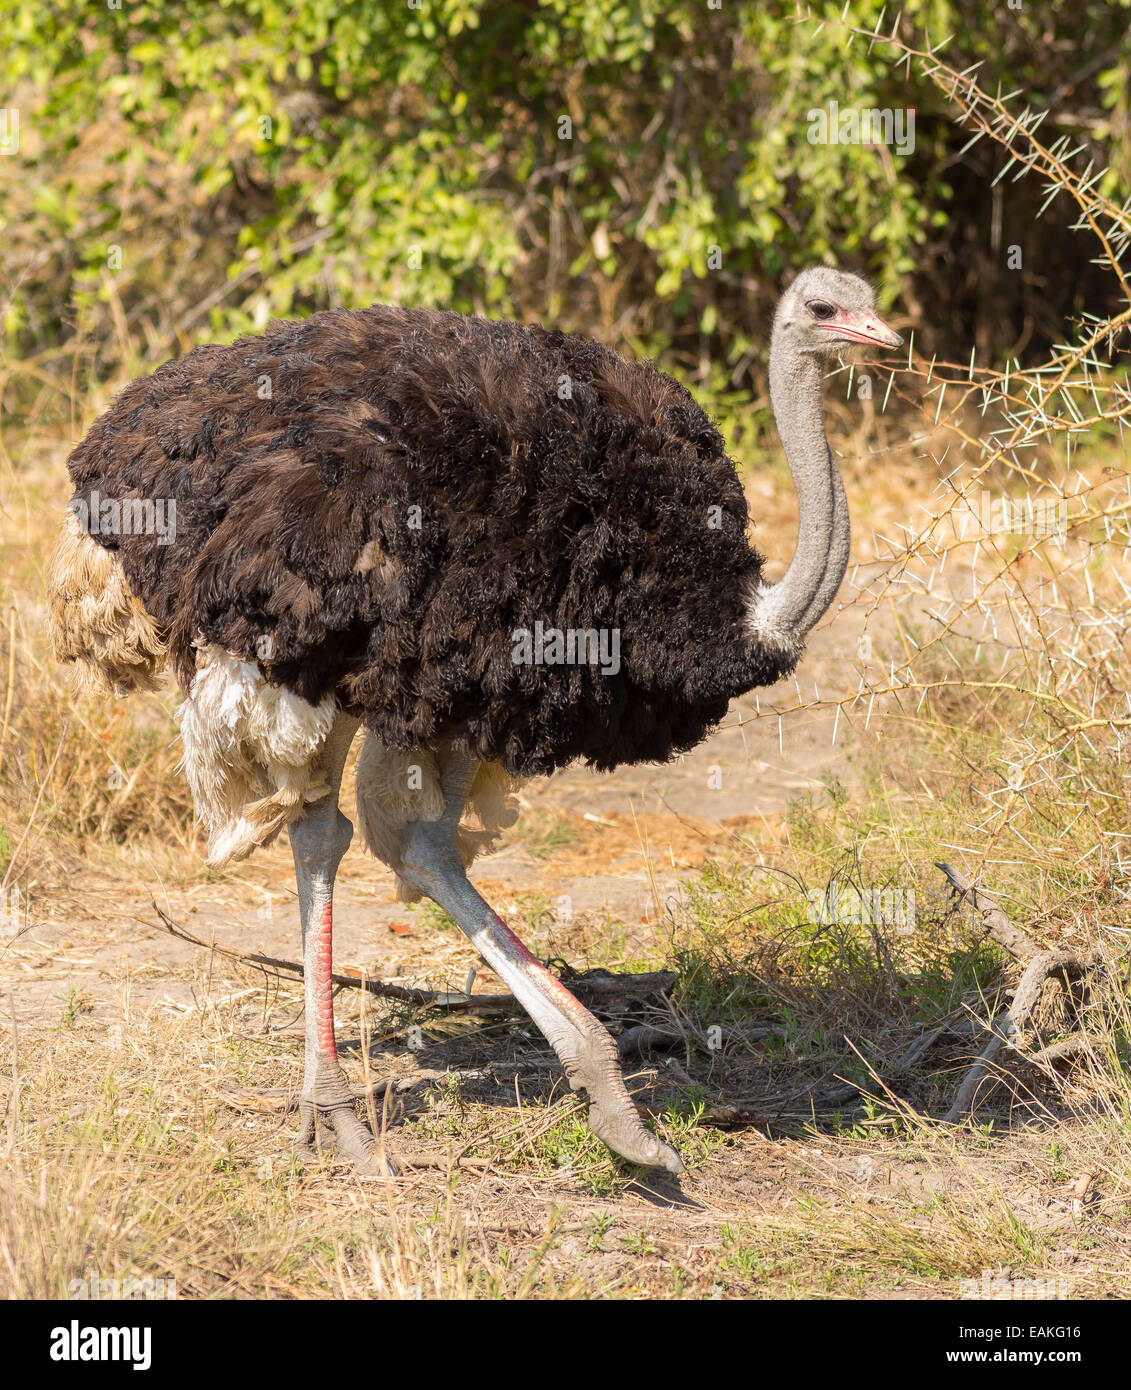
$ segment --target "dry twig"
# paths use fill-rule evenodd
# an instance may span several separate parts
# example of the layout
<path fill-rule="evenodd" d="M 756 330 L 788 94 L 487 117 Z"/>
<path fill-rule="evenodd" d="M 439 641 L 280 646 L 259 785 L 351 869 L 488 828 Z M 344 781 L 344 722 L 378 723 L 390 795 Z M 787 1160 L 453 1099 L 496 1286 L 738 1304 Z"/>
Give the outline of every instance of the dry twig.
<path fill-rule="evenodd" d="M 946 863 L 936 863 L 961 897 L 966 897 L 981 914 L 987 934 L 1026 966 L 1017 987 L 1010 1007 L 1001 1023 L 987 1023 L 992 1037 L 965 1075 L 954 1101 L 945 1117 L 946 1123 L 955 1123 L 973 1108 L 977 1090 L 999 1054 L 1007 1047 L 1022 1060 L 1055 1077 L 1049 1063 L 1081 1055 L 1089 1050 L 1082 1032 L 1033 1054 L 1022 1051 L 1023 1029 L 1040 1003 L 1045 983 L 1054 974 L 1078 979 L 1099 961 L 1095 951 L 1082 955 L 1063 949 L 1042 950 L 1009 922 L 1005 914 L 988 896 L 986 890 L 976 888 L 958 871 Z"/>
<path fill-rule="evenodd" d="M 378 997 L 387 998 L 418 1006 L 479 1014 L 505 1014 L 519 1006 L 511 993 L 473 995 L 465 992 L 437 991 L 391 984 L 373 979 L 359 971 L 334 972 L 331 977 L 336 987 L 363 990 Z M 677 978 L 671 971 L 618 974 L 599 969 L 582 974 L 576 973 L 563 962 L 550 962 L 559 964 L 563 981 L 582 1002 L 596 1007 L 610 1002 L 639 1001 L 669 992 Z M 278 979 L 303 977 L 302 963 L 245 951 L 202 940 L 174 921 L 152 900 L 152 906 L 165 930 L 178 939 L 204 950 L 215 952 Z M 155 924 L 140 918 L 135 918 L 150 928 Z"/>

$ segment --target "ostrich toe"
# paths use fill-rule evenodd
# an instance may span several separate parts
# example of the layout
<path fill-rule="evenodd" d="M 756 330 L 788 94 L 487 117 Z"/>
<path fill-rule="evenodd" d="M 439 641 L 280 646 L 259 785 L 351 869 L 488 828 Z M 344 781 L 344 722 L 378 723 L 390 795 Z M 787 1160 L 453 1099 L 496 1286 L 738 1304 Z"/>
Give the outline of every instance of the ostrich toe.
<path fill-rule="evenodd" d="M 322 1156 L 320 1150 L 322 1131 L 328 1128 L 333 1134 L 333 1156 L 337 1161 L 349 1164 L 360 1177 L 396 1177 L 396 1167 L 380 1150 L 368 1125 L 358 1118 L 351 1107 L 338 1105 L 331 1108 L 319 1109 L 312 1103 L 303 1101 L 301 1112 L 301 1131 L 293 1149 L 294 1156 L 303 1162 L 315 1162 Z"/>

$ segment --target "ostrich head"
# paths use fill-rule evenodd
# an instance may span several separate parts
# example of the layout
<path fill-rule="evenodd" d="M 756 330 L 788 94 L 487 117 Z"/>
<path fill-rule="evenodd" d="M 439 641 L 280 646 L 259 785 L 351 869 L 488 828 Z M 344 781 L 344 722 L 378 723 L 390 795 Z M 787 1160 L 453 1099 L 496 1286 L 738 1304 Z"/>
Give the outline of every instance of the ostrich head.
<path fill-rule="evenodd" d="M 866 281 L 852 274 L 824 266 L 817 266 L 801 273 L 781 298 L 774 323 L 775 337 L 780 336 L 782 348 L 827 359 L 853 344 L 869 344 L 887 347 L 901 346 L 903 339 L 880 320 L 876 314 L 872 289 Z"/>
<path fill-rule="evenodd" d="M 845 573 L 850 547 L 849 515 L 839 474 L 828 447 L 821 415 L 821 395 L 827 360 L 857 344 L 897 348 L 903 340 L 877 317 L 871 287 L 857 276 L 820 265 L 802 272 L 782 297 L 773 323 L 769 372 L 773 410 L 795 486 L 799 507 L 798 542 L 784 578 L 773 586 L 761 585 L 752 598 L 749 617 L 751 634 L 766 647 L 796 661 L 806 635 L 833 601 Z"/>

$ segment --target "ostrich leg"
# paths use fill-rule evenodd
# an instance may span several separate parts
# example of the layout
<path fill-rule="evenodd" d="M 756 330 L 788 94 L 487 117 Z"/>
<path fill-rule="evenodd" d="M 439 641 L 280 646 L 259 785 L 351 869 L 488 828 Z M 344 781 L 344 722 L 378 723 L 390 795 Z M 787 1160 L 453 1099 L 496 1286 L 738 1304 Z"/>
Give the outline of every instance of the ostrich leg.
<path fill-rule="evenodd" d="M 333 1012 L 332 955 L 332 895 L 337 868 L 352 838 L 353 825 L 338 808 L 338 795 L 344 764 L 358 721 L 350 716 L 339 714 L 324 745 L 322 757 L 330 794 L 312 805 L 303 817 L 290 825 L 289 832 L 296 873 L 302 930 L 305 1006 L 305 1073 L 300 1111 L 301 1131 L 295 1153 L 309 1158 L 317 1147 L 319 1118 L 333 1128 L 338 1156 L 353 1162 L 360 1172 L 387 1172 L 376 1153 L 373 1135 L 355 1114 L 352 1090 L 337 1059 Z"/>
<path fill-rule="evenodd" d="M 644 1127 L 626 1090 L 615 1044 L 608 1032 L 551 973 L 547 971 L 470 884 L 456 848 L 456 829 L 478 765 L 473 758 L 449 752 L 440 756 L 445 808 L 440 820 L 414 822 L 407 829 L 398 872 L 447 911 L 514 994 L 559 1055 L 573 1090 L 585 1089 L 590 1103 L 589 1124 L 594 1133 L 616 1152 L 636 1164 L 679 1172 L 682 1166 L 676 1152 Z"/>

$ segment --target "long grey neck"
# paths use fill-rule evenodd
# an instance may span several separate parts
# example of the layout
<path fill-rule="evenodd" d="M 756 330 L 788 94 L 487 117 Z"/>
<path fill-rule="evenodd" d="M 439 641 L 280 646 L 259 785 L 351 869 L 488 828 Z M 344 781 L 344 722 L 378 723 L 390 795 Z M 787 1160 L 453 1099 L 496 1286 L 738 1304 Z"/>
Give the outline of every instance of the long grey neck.
<path fill-rule="evenodd" d="M 799 516 L 796 547 L 788 569 L 779 584 L 764 587 L 752 598 L 749 619 L 754 639 L 796 658 L 807 633 L 825 612 L 839 588 L 847 562 L 849 537 L 847 508 L 836 468 L 827 444 L 821 412 L 823 369 L 821 361 L 812 354 L 793 351 L 775 324 L 770 357 L 770 389 L 775 418 L 797 494 Z"/>
<path fill-rule="evenodd" d="M 846 495 L 840 472 L 830 452 L 830 469 L 833 492 L 833 524 L 824 571 L 818 590 L 801 621 L 801 626 L 807 634 L 828 610 L 839 591 L 847 568 L 851 546 L 851 527 Z"/>

